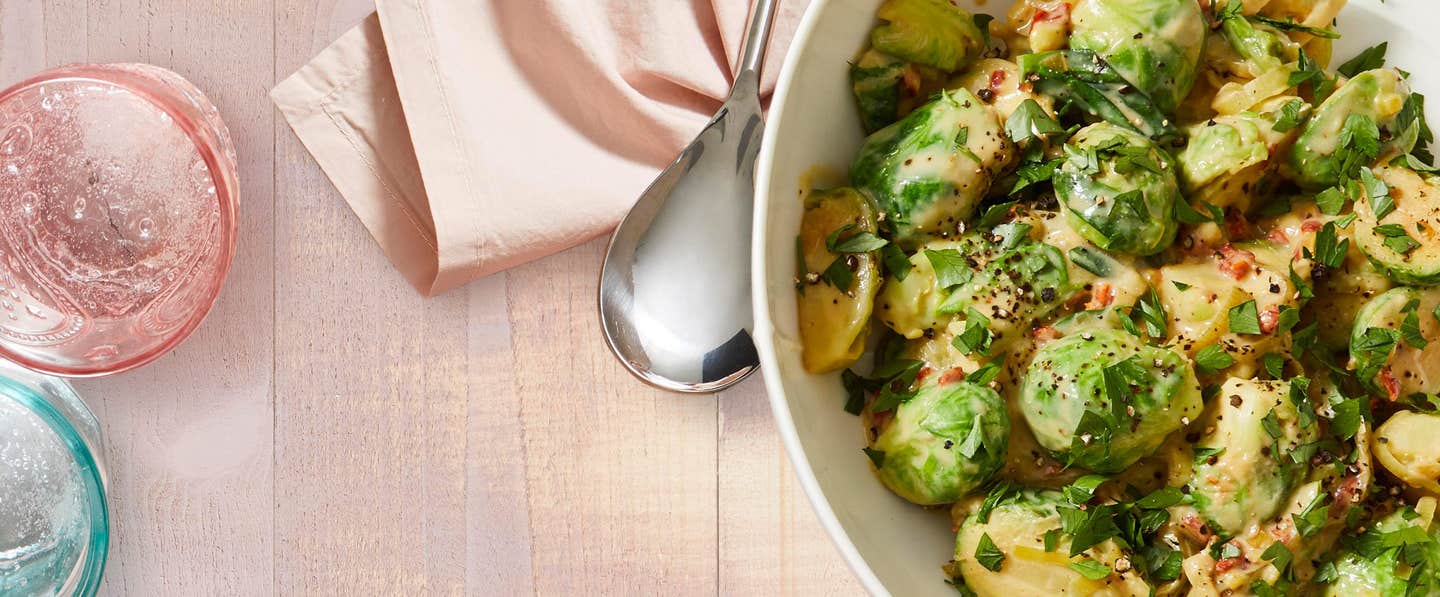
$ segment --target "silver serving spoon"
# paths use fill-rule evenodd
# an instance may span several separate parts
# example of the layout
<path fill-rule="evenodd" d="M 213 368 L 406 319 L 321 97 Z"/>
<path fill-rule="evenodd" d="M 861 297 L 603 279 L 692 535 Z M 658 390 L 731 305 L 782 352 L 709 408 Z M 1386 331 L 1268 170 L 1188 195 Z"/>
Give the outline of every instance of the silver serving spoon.
<path fill-rule="evenodd" d="M 758 358 L 750 334 L 752 315 L 750 304 L 750 250 L 754 184 L 754 163 L 763 130 L 759 97 L 760 72 L 778 0 L 756 0 L 743 44 L 740 68 L 729 96 L 705 129 L 644 192 L 613 234 L 601 272 L 599 306 L 602 327 L 609 347 L 629 371 L 648 384 L 671 391 L 705 393 L 718 391 L 737 383 L 758 368 Z"/>

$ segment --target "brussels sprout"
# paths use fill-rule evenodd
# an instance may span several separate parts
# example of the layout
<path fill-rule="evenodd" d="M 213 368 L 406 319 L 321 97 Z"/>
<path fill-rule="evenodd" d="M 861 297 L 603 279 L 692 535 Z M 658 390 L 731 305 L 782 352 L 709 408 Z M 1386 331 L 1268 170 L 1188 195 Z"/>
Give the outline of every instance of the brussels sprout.
<path fill-rule="evenodd" d="M 1436 537 L 1440 527 L 1433 519 L 1435 502 L 1427 497 L 1420 506 L 1429 512 L 1419 512 L 1406 506 L 1378 521 L 1348 545 L 1335 560 L 1335 578 L 1324 592 L 1327 597 L 1353 597 L 1357 596 L 1400 597 L 1411 595 L 1433 595 L 1440 587 L 1440 544 Z M 1425 563 L 1414 569 L 1410 563 Z M 1412 527 L 1420 532 L 1405 532 Z M 1418 573 L 1421 578 L 1411 578 Z"/>
<path fill-rule="evenodd" d="M 1403 397 L 1417 392 L 1430 393 L 1440 392 L 1440 323 L 1433 311 L 1440 305 L 1440 289 L 1418 289 L 1407 287 L 1398 287 L 1378 295 L 1363 306 L 1357 314 L 1350 338 L 1350 350 L 1352 365 L 1359 375 L 1373 381 L 1393 397 Z"/>
<path fill-rule="evenodd" d="M 1282 32 L 1269 25 L 1257 23 L 1238 15 L 1224 20 L 1222 26 L 1223 34 L 1230 47 L 1247 63 L 1252 77 L 1255 77 L 1298 59 L 1300 46 Z"/>
<path fill-rule="evenodd" d="M 1014 145 L 1006 138 L 996 114 L 966 89 L 943 92 L 938 99 L 918 108 L 901 120 L 871 135 L 862 146 L 850 171 L 852 184 L 874 198 L 893 232 L 894 239 L 907 249 L 917 245 L 922 235 L 947 235 L 955 231 L 959 223 L 971 216 L 993 180 L 1014 156 Z"/>
<path fill-rule="evenodd" d="M 846 247 L 845 240 L 857 239 L 852 246 L 876 232 L 876 214 L 868 199 L 851 188 L 812 191 L 807 195 L 798 244 L 798 258 L 803 258 L 804 271 L 814 274 L 814 281 L 798 280 L 798 317 L 802 348 L 802 362 L 806 370 L 815 373 L 831 371 L 851 365 L 862 354 L 880 278 L 876 256 L 865 246 Z M 838 282 L 849 283 L 845 288 L 838 287 L 827 271 L 833 267 L 842 268 L 851 275 Z M 858 249 L 843 253 L 847 249 Z"/>
<path fill-rule="evenodd" d="M 1440 415 L 1418 413 L 1411 411 L 1398 411 L 1376 430 L 1375 441 L 1372 448 L 1379 463 L 1394 476 L 1412 487 L 1433 495 L 1440 495 L 1440 442 L 1435 441 L 1440 435 Z"/>
<path fill-rule="evenodd" d="M 1231 378 L 1224 383 L 1218 396 L 1218 406 L 1207 420 L 1205 427 L 1212 430 L 1194 446 L 1212 454 L 1196 463 L 1191 484 L 1196 509 L 1226 535 L 1237 535 L 1252 524 L 1268 520 L 1283 507 L 1294 485 L 1302 478 L 1309 460 L 1301 456 L 1298 463 L 1292 456 L 1296 449 L 1317 439 L 1319 434 L 1312 420 L 1308 426 L 1301 425 L 1296 407 L 1290 398 L 1291 383 L 1283 381 L 1244 380 Z"/>
<path fill-rule="evenodd" d="M 878 10 L 877 17 L 887 22 L 876 27 L 871 33 L 871 43 L 874 48 L 907 61 L 925 65 L 947 72 L 954 72 L 965 66 L 983 51 L 985 37 L 970 14 L 949 0 L 886 0 Z"/>
<path fill-rule="evenodd" d="M 1382 166 L 1374 170 L 1374 176 L 1388 186 L 1388 192 L 1376 199 L 1356 201 L 1354 207 L 1357 218 L 1353 235 L 1359 248 L 1392 279 L 1403 284 L 1430 286 L 1440 284 L 1440 189 L 1435 178 L 1424 177 L 1407 168 Z"/>
<path fill-rule="evenodd" d="M 1171 114 L 1190 91 L 1196 79 L 1206 33 L 1205 20 L 1195 0 L 1082 0 L 1075 6 L 1072 16 L 1071 49 L 1092 51 L 1101 57 L 1137 89 L 1151 98 L 1164 113 Z"/>
<path fill-rule="evenodd" d="M 1114 539 L 1108 539 L 1072 557 L 1068 557 L 1070 539 L 1065 533 L 1059 533 L 1052 550 L 1045 550 L 1045 534 L 1061 530 L 1062 524 L 1057 507 L 1065 503 L 1061 492 L 1024 490 L 997 505 L 982 522 L 980 515 L 970 515 L 959 526 L 952 570 L 963 577 L 968 587 L 983 596 L 1030 595 L 1064 596 L 1077 595 L 1146 596 L 1153 590 L 1140 575 L 1138 567 L 1116 565 L 1124 553 Z M 984 537 L 988 537 L 1004 558 L 996 570 L 992 570 L 975 557 Z M 1087 578 L 1069 564 L 1092 562 L 1107 567 L 1112 571 L 1105 577 L 1095 581 Z"/>
<path fill-rule="evenodd" d="M 913 398 L 898 405 L 892 416 L 885 418 L 871 448 L 884 454 L 878 458 L 877 475 L 884 484 L 899 496 L 920 505 L 936 505 L 954 502 L 987 481 L 1004 464 L 1010 420 L 1002 400 L 994 390 L 972 383 L 960 381 L 922 385 Z"/>
<path fill-rule="evenodd" d="M 979 314 L 985 321 L 976 320 L 975 324 L 985 327 L 997 348 L 1016 338 L 1037 319 L 1050 313 L 1074 293 L 1063 255 L 1055 247 L 1031 239 L 1020 224 L 996 229 L 1009 235 L 974 231 L 956 241 L 932 241 L 911 257 L 911 268 L 904 280 L 888 279 L 879 298 L 879 319 L 906 338 L 917 338 L 959 316 L 971 319 L 971 313 Z M 944 276 L 936 276 L 935 262 L 942 263 Z"/>
<path fill-rule="evenodd" d="M 1371 161 L 1409 152 L 1418 139 L 1418 128 L 1400 119 L 1410 93 L 1409 85 L 1395 69 L 1383 68 L 1363 72 L 1342 84 L 1316 108 L 1289 152 L 1286 165 L 1290 178 L 1305 188 L 1315 190 L 1335 185 L 1361 166 L 1369 165 Z M 1347 132 L 1347 122 L 1357 129 L 1370 129 L 1366 125 L 1373 124 L 1379 131 L 1378 153 L 1370 154 L 1354 140 L 1342 147 L 1343 139 L 1367 137 L 1363 130 Z"/>
<path fill-rule="evenodd" d="M 1247 211 L 1255 195 L 1267 196 L 1262 190 L 1268 173 L 1271 148 L 1286 146 L 1298 133 L 1298 125 L 1309 113 L 1309 104 L 1294 96 L 1282 96 L 1268 101 L 1260 107 L 1260 111 L 1219 116 L 1187 128 L 1188 143 L 1176 156 L 1181 186 L 1187 197 L 1221 207 L 1233 205 Z M 1286 120 L 1282 130 L 1276 130 L 1276 122 Z"/>
<path fill-rule="evenodd" d="M 1181 199 L 1172 158 L 1148 139 L 1132 131 L 1107 123 L 1097 123 L 1080 130 L 1066 146 L 1067 157 L 1053 177 L 1056 193 L 1068 211 L 1070 224 L 1085 238 L 1106 250 L 1148 256 L 1163 250 L 1175 239 L 1178 224 L 1173 216 L 1174 204 Z"/>
<path fill-rule="evenodd" d="M 871 49 L 865 52 L 850 68 L 850 79 L 864 131 L 868 134 L 887 126 L 899 119 L 901 99 L 905 92 L 905 80 L 908 72 L 914 73 L 907 62 Z M 918 75 L 910 74 L 912 80 L 918 80 Z"/>
<path fill-rule="evenodd" d="M 949 82 L 946 87 L 952 89 L 963 88 L 973 93 L 983 102 L 992 105 L 1003 123 L 1026 99 L 1033 99 L 1049 114 L 1053 114 L 1053 99 L 1045 95 L 1034 93 L 1031 85 L 1022 85 L 1024 81 L 1018 65 L 1011 61 L 995 58 L 987 58 L 979 61 Z"/>
<path fill-rule="evenodd" d="M 1099 473 L 1119 472 L 1141 458 L 1155 452 L 1169 435 L 1199 415 L 1202 409 L 1200 388 L 1189 360 L 1168 349 L 1152 346 L 1125 332 L 1107 329 L 1096 329 L 1050 341 L 1039 350 L 1023 381 L 1020 397 L 1022 412 L 1041 445 L 1064 459 Z"/>
<path fill-rule="evenodd" d="M 870 48 L 851 65 L 850 76 L 853 91 L 864 131 L 869 134 L 893 123 L 911 111 L 927 97 L 938 90 L 943 79 L 942 74 L 931 68 L 906 62 Z"/>

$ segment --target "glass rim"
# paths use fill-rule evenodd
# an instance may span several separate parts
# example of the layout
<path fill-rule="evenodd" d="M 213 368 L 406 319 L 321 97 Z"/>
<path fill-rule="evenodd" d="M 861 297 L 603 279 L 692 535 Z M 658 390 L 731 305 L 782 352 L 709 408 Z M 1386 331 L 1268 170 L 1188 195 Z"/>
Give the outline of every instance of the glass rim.
<path fill-rule="evenodd" d="M 90 597 L 97 593 L 108 558 L 110 531 L 110 519 L 104 475 L 91 445 L 63 413 L 44 397 L 30 388 L 0 374 L 0 395 L 10 399 L 36 415 L 57 437 L 68 450 L 84 481 L 89 517 L 89 540 L 82 555 L 83 561 L 71 568 L 72 578 L 76 569 L 81 571 L 74 589 L 76 594 Z"/>
<path fill-rule="evenodd" d="M 191 141 L 210 173 L 216 188 L 216 198 L 219 208 L 219 229 L 216 237 L 218 269 L 204 296 L 204 306 L 155 346 L 106 366 L 64 366 L 33 359 L 0 342 L 0 358 L 40 373 L 71 378 L 95 378 L 121 373 L 149 364 L 172 351 L 189 338 L 214 308 L 235 256 L 238 239 L 238 181 L 235 172 L 239 165 L 231 160 L 229 169 L 225 167 L 226 156 L 220 154 L 222 142 L 194 107 L 174 99 L 153 81 L 122 67 L 133 66 L 165 70 L 149 64 L 127 63 L 92 64 L 77 63 L 46 70 L 0 91 L 0 106 L 20 93 L 41 85 L 60 82 L 92 82 L 115 86 L 134 94 L 165 112 Z"/>

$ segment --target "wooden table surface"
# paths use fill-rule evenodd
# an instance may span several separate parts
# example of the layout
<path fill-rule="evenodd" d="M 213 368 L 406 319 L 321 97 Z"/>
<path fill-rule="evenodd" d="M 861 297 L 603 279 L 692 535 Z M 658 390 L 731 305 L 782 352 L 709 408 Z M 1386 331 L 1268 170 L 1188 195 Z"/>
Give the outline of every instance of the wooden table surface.
<path fill-rule="evenodd" d="M 196 334 L 171 354 L 135 373 L 76 384 L 100 419 L 106 440 L 114 530 L 104 595 L 345 594 L 855 594 L 860 588 L 817 522 L 786 459 L 758 378 L 715 398 L 666 395 L 633 382 L 604 349 L 593 309 L 602 244 L 594 242 L 433 299 L 423 299 L 397 274 L 268 101 L 267 91 L 373 9 L 366 0 L 0 0 L 0 88 L 40 69 L 73 62 L 142 61 L 174 69 L 208 92 L 236 137 L 242 192 L 239 252 L 216 308 Z"/>

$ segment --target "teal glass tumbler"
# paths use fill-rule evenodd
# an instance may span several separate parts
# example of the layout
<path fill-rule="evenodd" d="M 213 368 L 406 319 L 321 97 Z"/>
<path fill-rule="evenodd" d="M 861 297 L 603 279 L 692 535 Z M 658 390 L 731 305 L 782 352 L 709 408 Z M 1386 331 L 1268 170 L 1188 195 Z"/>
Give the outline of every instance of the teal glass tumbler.
<path fill-rule="evenodd" d="M 95 595 L 108 556 L 109 524 L 101 432 L 95 417 L 68 383 L 0 360 L 0 596 Z"/>

